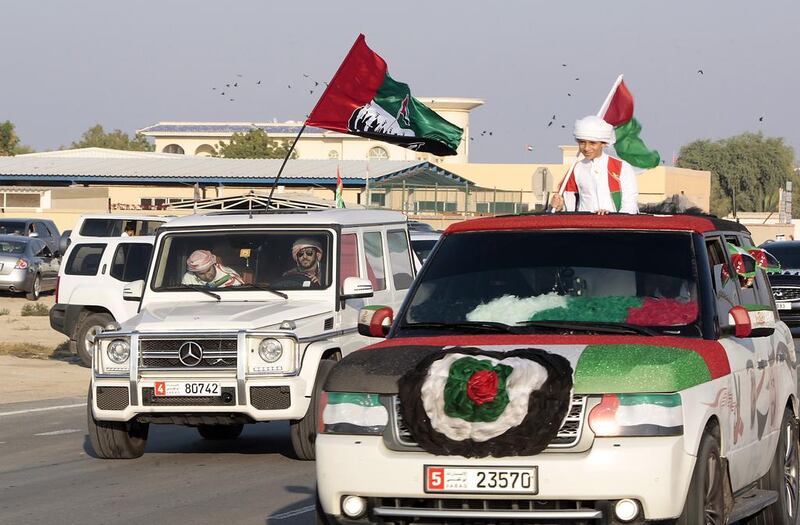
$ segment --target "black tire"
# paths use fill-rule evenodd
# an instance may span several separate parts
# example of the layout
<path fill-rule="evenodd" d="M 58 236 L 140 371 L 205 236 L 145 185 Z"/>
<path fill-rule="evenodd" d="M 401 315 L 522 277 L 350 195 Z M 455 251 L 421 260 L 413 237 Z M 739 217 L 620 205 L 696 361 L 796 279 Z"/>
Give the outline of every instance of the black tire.
<path fill-rule="evenodd" d="M 725 476 L 720 454 L 719 434 L 717 429 L 711 429 L 706 431 L 701 440 L 693 473 L 682 515 L 676 522 L 677 525 L 717 524 L 722 525 L 726 523 L 724 504 L 724 494 Z"/>
<path fill-rule="evenodd" d="M 84 317 L 77 329 L 76 334 L 76 344 L 77 354 L 81 359 L 82 364 L 87 367 L 91 367 L 93 351 L 90 345 L 90 340 L 106 326 L 115 321 L 112 315 L 105 313 L 94 313 Z"/>
<path fill-rule="evenodd" d="M 41 276 L 37 273 L 34 277 L 32 284 L 31 291 L 26 293 L 26 298 L 31 301 L 38 301 L 41 295 Z"/>
<path fill-rule="evenodd" d="M 150 424 L 131 422 L 99 421 L 95 419 L 92 412 L 93 390 L 90 386 L 87 402 L 87 418 L 89 439 L 96 456 L 102 459 L 131 459 L 141 457 L 145 449 Z"/>
<path fill-rule="evenodd" d="M 320 361 L 313 390 L 313 394 L 309 404 L 308 410 L 303 418 L 299 420 L 293 420 L 290 424 L 290 433 L 293 450 L 297 459 L 304 460 L 311 460 L 315 459 L 315 451 L 314 446 L 316 435 L 316 429 L 319 413 L 319 400 L 324 383 L 332 368 L 336 365 L 336 361 L 324 359 Z"/>
<path fill-rule="evenodd" d="M 749 525 L 786 525 L 795 524 L 798 516 L 798 501 L 800 497 L 798 479 L 800 475 L 800 457 L 798 453 L 798 423 L 791 410 L 786 407 L 781 424 L 778 445 L 769 471 L 759 481 L 759 489 L 775 491 L 779 494 L 777 501 L 754 516 L 740 523 Z"/>
<path fill-rule="evenodd" d="M 198 432 L 204 439 L 215 440 L 229 440 L 234 439 L 240 436 L 243 430 L 244 426 L 243 424 L 222 425 L 206 425 L 204 424 L 197 427 Z"/>

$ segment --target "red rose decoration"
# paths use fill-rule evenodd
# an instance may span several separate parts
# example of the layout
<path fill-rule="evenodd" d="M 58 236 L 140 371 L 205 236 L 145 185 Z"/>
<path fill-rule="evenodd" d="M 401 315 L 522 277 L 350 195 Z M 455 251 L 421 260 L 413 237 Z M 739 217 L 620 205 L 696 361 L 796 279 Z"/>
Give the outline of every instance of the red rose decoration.
<path fill-rule="evenodd" d="M 480 405 L 493 401 L 497 394 L 499 380 L 496 372 L 489 370 L 483 370 L 474 373 L 469 379 L 467 383 L 467 395 L 475 404 Z"/>

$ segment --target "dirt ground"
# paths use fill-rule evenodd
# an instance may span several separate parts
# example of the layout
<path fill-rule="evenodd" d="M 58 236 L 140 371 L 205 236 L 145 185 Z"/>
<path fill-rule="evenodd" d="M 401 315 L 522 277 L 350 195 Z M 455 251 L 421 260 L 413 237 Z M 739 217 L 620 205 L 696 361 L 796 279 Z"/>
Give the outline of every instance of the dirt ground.
<path fill-rule="evenodd" d="M 12 296 L 6 293 L 0 293 L 0 334 L 0 398 L 3 403 L 25 402 L 85 394 L 90 375 L 89 370 L 79 365 L 79 358 L 70 354 L 67 345 L 67 337 L 50 328 L 49 316 L 21 316 L 21 310 L 27 304 L 42 304 L 49 309 L 54 303 L 53 293 L 47 293 L 37 302 L 28 301 L 22 296 Z"/>

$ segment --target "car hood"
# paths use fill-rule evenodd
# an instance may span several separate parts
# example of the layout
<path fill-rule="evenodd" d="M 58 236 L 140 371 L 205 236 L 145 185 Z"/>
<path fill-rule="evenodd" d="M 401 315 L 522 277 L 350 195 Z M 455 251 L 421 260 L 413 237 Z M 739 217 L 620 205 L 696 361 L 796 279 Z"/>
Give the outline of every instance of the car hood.
<path fill-rule="evenodd" d="M 330 305 L 316 301 L 289 301 L 277 300 L 266 302 L 225 301 L 220 302 L 176 303 L 161 303 L 146 307 L 140 313 L 123 324 L 122 329 L 128 331 L 136 329 L 141 332 L 190 331 L 256 330 L 275 327 L 285 320 L 300 321 L 307 321 L 314 317 L 326 314 L 334 315 Z"/>
<path fill-rule="evenodd" d="M 730 374 L 730 366 L 724 349 L 719 342 L 666 336 L 661 337 L 619 336 L 510 336 L 450 336 L 391 339 L 350 354 L 336 366 L 326 382 L 325 389 L 331 391 L 397 394 L 400 378 L 432 353 L 459 348 L 478 348 L 488 351 L 505 352 L 522 348 L 533 348 L 560 355 L 568 360 L 573 371 L 575 394 L 658 392 L 675 392 Z"/>

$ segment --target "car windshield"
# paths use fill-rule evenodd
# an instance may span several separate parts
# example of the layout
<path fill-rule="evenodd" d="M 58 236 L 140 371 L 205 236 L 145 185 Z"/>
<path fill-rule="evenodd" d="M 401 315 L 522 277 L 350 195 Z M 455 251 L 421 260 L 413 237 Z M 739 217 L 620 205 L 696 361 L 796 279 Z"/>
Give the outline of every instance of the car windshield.
<path fill-rule="evenodd" d="M 25 223 L 18 221 L 0 221 L 0 235 L 10 235 L 14 234 L 21 235 L 26 232 Z"/>
<path fill-rule="evenodd" d="M 800 269 L 800 243 L 790 242 L 792 243 L 780 243 L 774 242 L 761 245 L 762 248 L 777 258 L 780 263 L 782 269 Z"/>
<path fill-rule="evenodd" d="M 19 255 L 24 253 L 26 248 L 26 243 L 18 241 L 0 241 L 0 254 L 9 255 Z"/>
<path fill-rule="evenodd" d="M 317 290 L 327 288 L 331 282 L 331 263 L 332 235 L 324 230 L 304 231 L 255 231 L 235 232 L 229 231 L 167 234 L 161 243 L 153 280 L 153 289 L 157 291 L 174 290 L 185 290 L 187 286 L 209 288 L 222 291 L 231 289 L 248 290 Z"/>
<path fill-rule="evenodd" d="M 468 324 L 537 329 L 556 329 L 567 324 L 577 330 L 588 327 L 623 327 L 637 333 L 657 331 L 670 334 L 699 335 L 697 291 L 691 234 L 670 232 L 545 231 L 473 232 L 445 236 L 435 258 L 429 259 L 398 328 L 447 329 L 448 323 L 464 326 Z M 643 331 L 640 327 L 655 328 Z"/>

